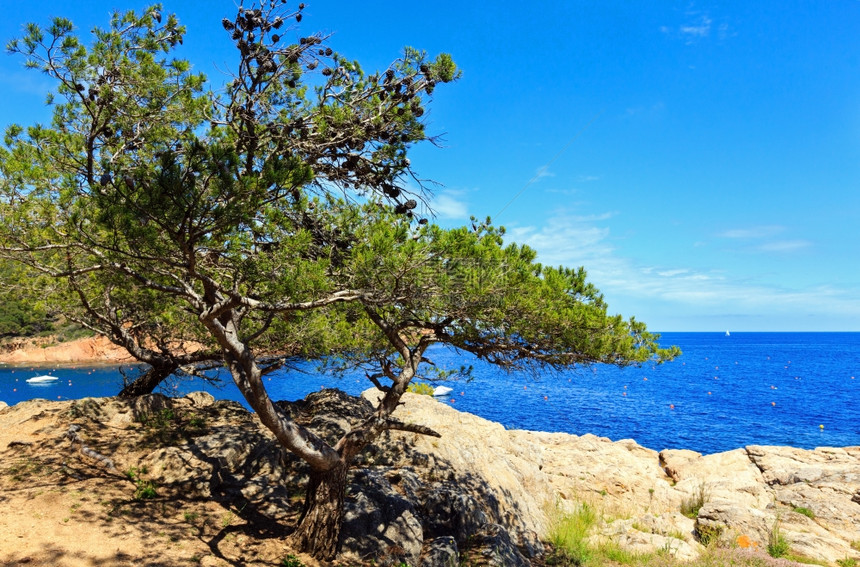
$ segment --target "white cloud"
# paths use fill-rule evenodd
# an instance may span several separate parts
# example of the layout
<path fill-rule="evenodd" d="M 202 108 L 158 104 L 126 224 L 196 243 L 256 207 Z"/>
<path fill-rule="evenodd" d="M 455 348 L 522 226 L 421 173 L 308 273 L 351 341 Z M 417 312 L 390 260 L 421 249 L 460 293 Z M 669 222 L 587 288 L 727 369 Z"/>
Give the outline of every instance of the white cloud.
<path fill-rule="evenodd" d="M 683 40 L 685 44 L 692 45 L 715 36 L 720 42 L 735 35 L 727 22 L 716 22 L 710 13 L 692 10 L 686 12 L 684 21 L 678 25 L 661 25 L 658 30 L 665 35 Z"/>
<path fill-rule="evenodd" d="M 685 274 L 690 271 L 686 269 L 675 269 L 671 270 L 660 271 L 656 273 L 663 277 L 672 277 Z"/>
<path fill-rule="evenodd" d="M 757 239 L 771 237 L 784 231 L 786 227 L 775 225 L 763 225 L 754 227 L 730 229 L 716 235 L 721 238 L 740 239 Z"/>
<path fill-rule="evenodd" d="M 431 207 L 438 217 L 450 219 L 462 219 L 464 220 L 469 218 L 468 207 L 467 203 L 462 198 L 462 194 L 460 191 L 448 190 L 434 196 L 431 202 Z"/>
<path fill-rule="evenodd" d="M 681 25 L 679 30 L 681 34 L 690 38 L 706 38 L 710 33 L 712 23 L 712 19 L 706 14 L 705 14 L 695 20 L 695 23 L 690 23 L 683 25 Z"/>
<path fill-rule="evenodd" d="M 806 240 L 783 240 L 779 241 L 776 241 L 764 243 L 756 247 L 757 250 L 763 252 L 791 252 L 811 247 L 812 243 Z"/>
<path fill-rule="evenodd" d="M 556 175 L 549 170 L 549 165 L 545 165 L 538 168 L 534 177 L 533 178 L 534 181 L 547 177 L 553 177 Z"/>
<path fill-rule="evenodd" d="M 516 227 L 508 231 L 506 240 L 528 245 L 538 251 L 538 261 L 546 265 L 584 266 L 591 280 L 606 295 L 611 307 L 616 298 L 623 304 L 641 305 L 645 302 L 662 305 L 668 316 L 695 311 L 703 316 L 731 313 L 792 315 L 799 313 L 816 313 L 831 316 L 860 316 L 860 294 L 850 289 L 822 288 L 790 289 L 768 284 L 761 284 L 731 276 L 717 269 L 703 270 L 682 266 L 657 266 L 643 265 L 632 258 L 621 256 L 611 242 L 611 230 L 604 222 L 615 214 L 577 215 L 564 212 L 551 217 L 543 226 Z M 763 243 L 759 248 L 770 247 L 770 251 L 790 251 L 810 246 L 806 240 L 786 240 Z M 783 227 L 766 227 L 726 231 L 731 237 L 739 238 L 779 232 Z"/>
<path fill-rule="evenodd" d="M 783 253 L 792 252 L 812 247 L 812 241 L 801 239 L 789 239 L 775 240 L 774 237 L 785 232 L 787 227 L 776 225 L 761 225 L 752 227 L 732 229 L 716 234 L 720 238 L 747 241 L 748 245 L 738 251 L 772 253 L 770 252 Z"/>

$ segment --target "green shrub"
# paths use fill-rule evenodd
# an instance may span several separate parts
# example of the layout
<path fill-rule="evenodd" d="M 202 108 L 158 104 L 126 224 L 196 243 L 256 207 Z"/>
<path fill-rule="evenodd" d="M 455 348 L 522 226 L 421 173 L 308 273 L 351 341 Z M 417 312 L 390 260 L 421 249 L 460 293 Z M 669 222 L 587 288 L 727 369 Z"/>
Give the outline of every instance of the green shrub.
<path fill-rule="evenodd" d="M 592 557 L 592 552 L 587 542 L 588 533 L 596 522 L 597 516 L 592 507 L 585 503 L 581 503 L 570 513 L 561 513 L 554 519 L 547 538 L 555 551 L 554 555 L 559 555 L 563 558 L 578 565 L 585 563 Z"/>
<path fill-rule="evenodd" d="M 803 507 L 793 507 L 793 511 L 799 514 L 809 517 L 810 519 L 814 519 L 815 518 L 815 514 L 814 513 L 811 509 Z"/>
<path fill-rule="evenodd" d="M 789 553 L 790 547 L 789 543 L 781 532 L 779 516 L 777 518 L 774 522 L 773 527 L 769 535 L 768 540 L 767 550 L 770 556 L 777 558 L 785 557 Z"/>
<path fill-rule="evenodd" d="M 432 396 L 434 392 L 434 388 L 430 384 L 421 382 L 415 382 L 408 385 L 407 391 L 413 393 Z"/>
<path fill-rule="evenodd" d="M 700 542 L 703 546 L 708 547 L 712 544 L 715 544 L 719 539 L 723 532 L 723 526 L 716 526 L 696 525 L 696 534 Z"/>
<path fill-rule="evenodd" d="M 304 565 L 298 557 L 293 554 L 288 554 L 286 558 L 281 563 L 282 567 L 302 567 Z"/>
<path fill-rule="evenodd" d="M 705 483 L 701 482 L 698 487 L 689 498 L 683 499 L 681 506 L 681 513 L 686 516 L 692 519 L 696 519 L 700 510 L 708 500 L 709 496 Z"/>

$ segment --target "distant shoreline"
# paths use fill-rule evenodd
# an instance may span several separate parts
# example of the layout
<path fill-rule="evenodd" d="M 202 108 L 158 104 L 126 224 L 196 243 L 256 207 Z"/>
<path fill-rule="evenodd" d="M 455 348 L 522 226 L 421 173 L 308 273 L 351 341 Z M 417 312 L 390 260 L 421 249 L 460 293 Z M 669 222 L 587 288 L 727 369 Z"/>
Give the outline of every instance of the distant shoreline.
<path fill-rule="evenodd" d="M 94 336 L 48 345 L 40 344 L 35 340 L 26 340 L 22 345 L 5 352 L 0 353 L 0 362 L 11 367 L 21 367 L 28 366 L 41 368 L 58 365 L 71 366 L 101 365 L 106 366 L 136 362 L 125 350 L 110 342 L 105 336 Z"/>

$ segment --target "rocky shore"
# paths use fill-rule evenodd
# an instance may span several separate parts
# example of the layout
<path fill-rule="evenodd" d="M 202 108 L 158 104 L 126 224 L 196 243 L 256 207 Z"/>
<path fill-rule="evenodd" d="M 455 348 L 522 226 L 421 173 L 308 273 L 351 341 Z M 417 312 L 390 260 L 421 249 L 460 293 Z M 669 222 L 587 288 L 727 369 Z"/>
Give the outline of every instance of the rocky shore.
<path fill-rule="evenodd" d="M 19 339 L 6 342 L 0 350 L 0 362 L 10 364 L 30 365 L 61 364 L 120 364 L 134 361 L 125 350 L 112 343 L 106 337 L 100 336 L 82 338 L 65 342 L 55 342 L 48 339 Z"/>
<path fill-rule="evenodd" d="M 860 556 L 860 447 L 802 449 L 755 446 L 707 456 L 684 450 L 653 451 L 628 440 L 614 442 L 600 437 L 512 430 L 419 395 L 407 394 L 397 415 L 401 420 L 427 426 L 442 434 L 441 439 L 394 432 L 361 455 L 362 463 L 352 474 L 347 504 L 342 565 L 361 565 L 372 559 L 376 565 L 458 565 L 466 556 L 475 564 L 514 566 L 542 563 L 546 538 L 555 517 L 586 502 L 600 514 L 590 539 L 595 543 L 610 541 L 629 551 L 663 551 L 682 559 L 697 558 L 709 541 L 764 551 L 776 525 L 794 553 L 829 564 Z M 0 516 L 0 562 L 61 565 L 137 564 L 150 558 L 192 558 L 200 565 L 273 564 L 284 558 L 283 537 L 300 510 L 304 465 L 274 446 L 269 434 L 240 405 L 197 392 L 179 400 L 150 395 L 132 403 L 104 397 L 67 402 L 30 401 L 0 410 L 0 487 L 7 503 L 38 504 L 51 489 L 61 494 L 43 504 L 62 502 L 58 513 L 15 512 Z M 368 390 L 361 399 L 328 389 L 283 407 L 299 421 L 331 437 L 339 436 L 357 416 L 367 415 L 378 392 Z M 161 532 L 138 527 L 133 515 L 157 514 Z M 72 511 L 65 498 L 70 490 L 89 495 Z M 111 538 L 109 545 L 93 548 L 90 531 Z M 139 497 L 148 486 L 154 491 L 152 503 Z M 50 544 L 36 535 L 46 530 L 49 522 Z M 45 557 L 62 540 L 63 551 Z M 70 521 L 76 529 L 59 540 Z M 309 558 L 302 558 L 304 565 L 318 565 Z"/>

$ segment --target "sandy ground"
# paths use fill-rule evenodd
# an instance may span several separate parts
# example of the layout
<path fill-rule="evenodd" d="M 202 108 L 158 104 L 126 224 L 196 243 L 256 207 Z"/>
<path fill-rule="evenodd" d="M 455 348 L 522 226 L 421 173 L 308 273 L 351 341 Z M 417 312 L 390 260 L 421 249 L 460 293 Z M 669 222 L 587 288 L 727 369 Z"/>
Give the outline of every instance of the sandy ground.
<path fill-rule="evenodd" d="M 86 567 L 199 565 L 212 567 L 247 565 L 282 565 L 292 552 L 285 544 L 286 526 L 248 521 L 232 502 L 213 499 L 186 499 L 176 495 L 142 499 L 135 497 L 136 485 L 126 474 L 132 465 L 139 462 L 141 451 L 146 451 L 145 432 L 140 424 L 125 424 L 91 437 L 88 442 L 96 450 L 110 455 L 116 468 L 110 469 L 81 453 L 79 443 L 72 443 L 66 435 L 69 429 L 68 404 L 33 401 L 0 411 L 0 566 Z M 295 554 L 304 566 L 311 567 L 323 565 L 304 555 Z"/>

